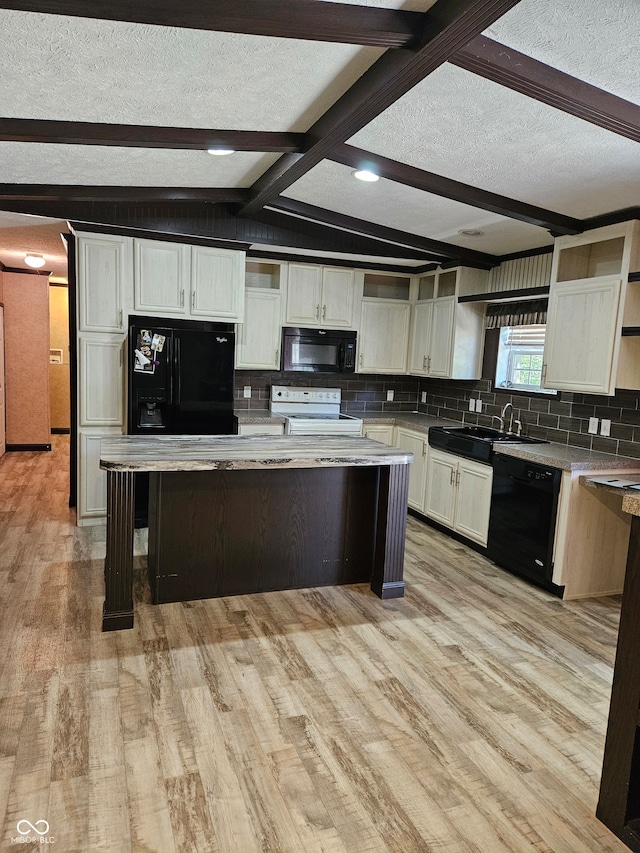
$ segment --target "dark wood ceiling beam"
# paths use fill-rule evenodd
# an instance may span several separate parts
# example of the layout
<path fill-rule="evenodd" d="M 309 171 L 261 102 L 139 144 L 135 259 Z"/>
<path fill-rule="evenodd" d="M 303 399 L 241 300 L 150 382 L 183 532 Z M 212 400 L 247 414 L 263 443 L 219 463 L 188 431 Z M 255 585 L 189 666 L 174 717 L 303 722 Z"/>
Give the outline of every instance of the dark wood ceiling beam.
<path fill-rule="evenodd" d="M 567 74 L 483 36 L 478 36 L 451 57 L 450 62 L 458 67 L 610 131 L 640 143 L 640 106 Z"/>
<path fill-rule="evenodd" d="M 551 230 L 556 234 L 580 234 L 584 229 L 582 221 L 515 200 L 456 181 L 343 143 L 332 151 L 328 158 L 343 165 L 357 169 L 370 168 L 382 177 L 389 180 L 468 205 Z"/>
<path fill-rule="evenodd" d="M 497 258 L 492 255 L 413 234 L 324 209 L 313 205 L 283 197 L 270 204 L 268 209 L 304 218 L 340 229 L 366 235 L 374 238 L 432 254 L 434 261 L 450 259 L 476 267 L 489 268 L 498 264 Z"/>
<path fill-rule="evenodd" d="M 422 13 L 391 9 L 373 8 L 344 3 L 322 2 L 315 0 L 210 0 L 205 3 L 200 0 L 138 0 L 134 3 L 125 3 L 114 0 L 48 0 L 41 2 L 21 2 L 2 2 L 0 8 L 32 12 L 155 25 L 318 41 L 346 43 L 387 48 L 396 48 L 404 46 L 419 36 L 423 20 Z"/>
<path fill-rule="evenodd" d="M 99 186 L 69 185 L 0 184 L 0 201 L 29 201 L 48 202 L 52 201 L 115 202 L 151 202 L 155 201 L 225 203 L 241 203 L 247 198 L 247 190 L 232 188 L 196 188 Z"/>
<path fill-rule="evenodd" d="M 330 247 L 330 251 L 359 255 L 428 261 L 437 263 L 441 260 L 431 252 L 414 246 L 396 244 L 379 238 L 363 229 L 359 233 L 349 232 L 333 226 L 331 222 L 323 222 L 291 216 L 284 212 L 267 208 L 261 211 L 254 219 L 238 219 L 238 224 L 241 229 L 244 223 L 255 222 L 262 226 L 267 225 L 275 229 L 274 238 L 256 238 L 253 242 L 274 245 L 284 245 L 276 235 L 277 231 L 295 233 L 294 239 L 288 241 L 287 246 L 310 249 L 323 247 L 317 244 L 319 239 L 323 240 L 326 247 Z"/>
<path fill-rule="evenodd" d="M 185 149 L 204 150 L 218 147 L 231 148 L 237 151 L 272 152 L 286 153 L 303 150 L 304 134 L 299 133 L 229 130 L 152 126 L 145 126 L 0 117 L 0 141 L 112 146 L 172 149 Z"/>
<path fill-rule="evenodd" d="M 254 184 L 252 199 L 241 213 L 251 215 L 274 199 L 328 155 L 335 146 L 343 143 L 451 57 L 457 51 L 517 4 L 520 0 L 438 0 L 424 16 L 424 36 L 414 50 L 403 49 L 385 52 L 356 82 L 308 131 L 305 152 L 301 155 L 285 155 Z"/>

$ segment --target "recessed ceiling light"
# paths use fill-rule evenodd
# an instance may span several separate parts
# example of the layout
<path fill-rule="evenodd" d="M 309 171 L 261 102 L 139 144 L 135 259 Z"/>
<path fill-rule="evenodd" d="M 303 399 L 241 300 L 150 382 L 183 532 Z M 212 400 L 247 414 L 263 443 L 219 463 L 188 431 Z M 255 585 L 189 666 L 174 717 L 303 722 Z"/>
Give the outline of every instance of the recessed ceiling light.
<path fill-rule="evenodd" d="M 379 180 L 379 176 L 373 172 L 369 170 L 356 170 L 352 172 L 352 173 L 355 178 L 362 181 L 367 182 L 375 182 Z"/>
<path fill-rule="evenodd" d="M 41 255 L 30 253 L 25 255 L 24 261 L 27 265 L 33 268 L 39 268 L 45 265 L 45 258 Z"/>
<path fill-rule="evenodd" d="M 463 229 L 458 231 L 458 234 L 462 236 L 473 237 L 477 237 L 485 235 L 483 231 L 472 229 Z"/>
<path fill-rule="evenodd" d="M 219 148 L 211 148 L 207 149 L 207 153 L 216 156 L 222 156 L 229 155 L 235 153 L 234 149 L 218 147 Z"/>

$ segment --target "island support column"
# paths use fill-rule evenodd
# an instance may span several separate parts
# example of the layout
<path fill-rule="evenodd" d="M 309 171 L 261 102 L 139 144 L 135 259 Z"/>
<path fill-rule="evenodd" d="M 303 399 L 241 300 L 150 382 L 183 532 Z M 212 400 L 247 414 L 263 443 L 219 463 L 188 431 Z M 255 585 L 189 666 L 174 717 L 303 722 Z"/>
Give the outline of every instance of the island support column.
<path fill-rule="evenodd" d="M 105 599 L 103 610 L 102 631 L 108 631 L 132 628 L 134 623 L 133 598 L 133 549 L 134 527 L 134 473 L 130 471 L 107 470 L 107 532 L 105 570 Z"/>
<path fill-rule="evenodd" d="M 632 521 L 622 603 L 608 726 L 604 755 L 599 800 L 596 812 L 598 818 L 633 851 L 640 851 L 640 588 L 640 517 L 633 515 Z"/>
<path fill-rule="evenodd" d="M 370 586 L 373 592 L 383 599 L 395 598 L 404 596 L 404 585 L 403 575 L 409 477 L 410 464 L 379 467 L 379 487 L 378 510 L 373 572 Z"/>

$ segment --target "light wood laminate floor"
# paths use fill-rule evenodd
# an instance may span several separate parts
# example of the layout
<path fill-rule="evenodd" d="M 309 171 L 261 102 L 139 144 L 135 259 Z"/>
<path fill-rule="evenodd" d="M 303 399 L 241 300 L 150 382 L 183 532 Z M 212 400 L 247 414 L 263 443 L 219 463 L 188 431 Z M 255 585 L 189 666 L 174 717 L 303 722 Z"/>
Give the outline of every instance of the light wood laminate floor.
<path fill-rule="evenodd" d="M 67 437 L 54 437 L 53 453 L 11 453 L 0 459 L 0 780 L 1 850 L 25 849 L 15 842 L 18 821 L 49 822 L 50 850 L 224 853 L 367 853 L 371 851 L 480 853 L 604 853 L 627 850 L 595 817 L 619 610 L 616 598 L 565 603 L 504 573 L 477 554 L 410 517 L 408 528 L 405 598 L 381 602 L 364 586 L 302 590 L 152 607 L 138 556 L 136 628 L 129 631 L 102 634 L 104 527 L 77 528 L 67 504 Z"/>

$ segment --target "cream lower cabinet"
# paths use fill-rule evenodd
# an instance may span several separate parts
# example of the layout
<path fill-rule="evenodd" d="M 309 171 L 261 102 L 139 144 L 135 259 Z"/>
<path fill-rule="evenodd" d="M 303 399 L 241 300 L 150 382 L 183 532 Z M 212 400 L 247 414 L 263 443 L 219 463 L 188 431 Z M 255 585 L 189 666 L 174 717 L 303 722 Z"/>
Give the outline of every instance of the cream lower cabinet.
<path fill-rule="evenodd" d="M 244 436 L 251 435 L 283 435 L 284 431 L 284 424 L 240 424 L 238 427 L 238 435 Z"/>
<path fill-rule="evenodd" d="M 281 292 L 264 289 L 246 289 L 245 294 L 245 312 L 244 323 L 237 326 L 236 343 L 236 369 L 280 370 L 281 322 Z"/>
<path fill-rule="evenodd" d="M 406 374 L 407 370 L 408 342 L 410 323 L 411 305 L 407 303 L 381 299 L 379 300 L 362 300 L 361 319 L 358 343 L 358 373 L 368 373 Z"/>
<path fill-rule="evenodd" d="M 106 471 L 100 468 L 99 464 L 102 438 L 109 438 L 123 434 L 123 429 L 79 430 L 77 517 L 77 526 L 84 526 L 104 524 L 107 511 L 107 482 Z"/>
<path fill-rule="evenodd" d="M 429 451 L 427 433 L 410 430 L 402 427 L 395 427 L 394 445 L 413 454 L 414 460 L 410 467 L 408 501 L 410 507 L 422 513 L 425 509 L 425 492 L 428 450 Z"/>
<path fill-rule="evenodd" d="M 394 446 L 394 426 L 390 424 L 365 424 L 363 428 L 363 436 L 390 446 Z"/>
<path fill-rule="evenodd" d="M 429 455 L 426 483 L 425 514 L 441 524 L 486 547 L 489 519 L 493 471 L 490 466 L 431 448 Z"/>

